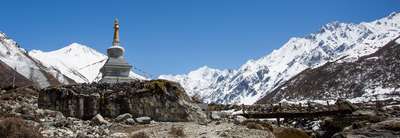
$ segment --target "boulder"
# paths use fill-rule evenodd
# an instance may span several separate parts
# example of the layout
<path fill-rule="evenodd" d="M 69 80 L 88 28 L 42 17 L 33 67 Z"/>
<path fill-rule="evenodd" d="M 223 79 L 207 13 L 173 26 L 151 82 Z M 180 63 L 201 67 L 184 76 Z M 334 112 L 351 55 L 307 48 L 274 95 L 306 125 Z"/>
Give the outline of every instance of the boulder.
<path fill-rule="evenodd" d="M 118 116 L 114 119 L 116 122 L 121 122 L 125 121 L 130 118 L 132 118 L 132 115 L 129 113 L 124 113 L 126 114 L 122 114 Z"/>
<path fill-rule="evenodd" d="M 391 118 L 384 121 L 367 125 L 361 128 L 348 130 L 349 131 L 345 131 L 338 133 L 336 133 L 335 136 L 339 138 L 340 137 L 374 137 L 391 138 L 400 137 L 400 118 Z"/>
<path fill-rule="evenodd" d="M 135 120 L 133 118 L 130 118 L 126 119 L 125 123 L 131 125 L 132 125 L 136 124 Z"/>
<path fill-rule="evenodd" d="M 310 138 L 310 136 L 302 130 L 294 128 L 285 128 L 279 127 L 281 128 L 275 128 L 273 131 L 274 134 L 276 138 Z"/>
<path fill-rule="evenodd" d="M 198 105 L 192 102 L 190 97 L 186 93 L 182 87 L 177 83 L 165 80 L 152 80 L 148 81 L 137 81 L 126 83 L 117 83 L 113 84 L 105 83 L 80 84 L 63 86 L 48 87 L 39 91 L 39 95 L 38 104 L 39 108 L 59 111 L 68 117 L 74 117 L 84 119 L 90 119 L 97 114 L 101 114 L 105 117 L 115 118 L 124 113 L 129 113 L 134 117 L 147 116 L 157 121 L 179 122 L 186 121 L 207 122 L 207 117 Z"/>
<path fill-rule="evenodd" d="M 384 115 L 378 114 L 376 111 L 372 110 L 358 110 L 354 112 L 353 111 L 352 115 L 362 117 L 364 117 L 367 121 L 375 123 L 378 122 L 383 121 L 386 116 Z"/>
<path fill-rule="evenodd" d="M 221 120 L 221 118 L 217 111 L 212 111 L 210 116 L 212 120 Z"/>
<path fill-rule="evenodd" d="M 151 118 L 149 117 L 140 117 L 135 119 L 137 123 L 142 124 L 150 124 L 151 120 Z"/>
<path fill-rule="evenodd" d="M 352 114 L 356 116 L 376 116 L 376 112 L 372 110 L 358 110 L 352 113 Z"/>
<path fill-rule="evenodd" d="M 247 120 L 248 119 L 240 115 L 236 115 L 235 117 L 234 115 L 234 124 L 239 125 L 243 123 L 243 122 Z"/>
<path fill-rule="evenodd" d="M 99 114 L 98 114 L 91 119 L 91 123 L 94 125 L 101 125 L 105 124 L 106 125 L 111 124 L 106 120 Z"/>
<path fill-rule="evenodd" d="M 338 110 L 354 111 L 358 109 L 359 107 L 346 100 L 342 99 L 338 99 L 335 104 L 337 105 Z"/>

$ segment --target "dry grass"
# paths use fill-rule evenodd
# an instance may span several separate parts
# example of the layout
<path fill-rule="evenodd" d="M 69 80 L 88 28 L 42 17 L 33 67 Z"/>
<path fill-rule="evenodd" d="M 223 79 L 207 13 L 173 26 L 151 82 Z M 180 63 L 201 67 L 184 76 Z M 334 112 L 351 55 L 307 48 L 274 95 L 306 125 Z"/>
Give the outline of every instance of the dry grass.
<path fill-rule="evenodd" d="M 185 135 L 184 131 L 182 127 L 178 127 L 172 126 L 169 132 L 169 134 L 177 137 L 184 137 Z"/>
<path fill-rule="evenodd" d="M 3 138 L 42 138 L 41 134 L 39 133 L 38 128 L 30 126 L 27 125 L 22 119 L 18 118 L 10 117 L 11 118 L 7 118 L 1 119 L 0 124 L 0 137 Z"/>

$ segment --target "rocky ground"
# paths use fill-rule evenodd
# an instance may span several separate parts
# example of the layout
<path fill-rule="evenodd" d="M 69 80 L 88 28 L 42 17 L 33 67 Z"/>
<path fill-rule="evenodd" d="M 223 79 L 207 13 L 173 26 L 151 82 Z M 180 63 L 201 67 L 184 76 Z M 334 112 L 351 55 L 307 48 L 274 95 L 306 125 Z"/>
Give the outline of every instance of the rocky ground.
<path fill-rule="evenodd" d="M 388 106 L 384 107 L 379 110 L 363 109 L 358 109 L 349 116 L 319 118 L 311 120 L 285 120 L 281 127 L 278 127 L 273 120 L 257 120 L 247 119 L 241 116 L 232 116 L 232 112 L 215 112 L 209 113 L 210 119 L 208 123 L 188 122 L 160 122 L 152 120 L 150 117 L 134 117 L 130 114 L 123 114 L 113 118 L 109 118 L 98 115 L 88 120 L 84 120 L 72 117 L 66 117 L 60 112 L 44 109 L 39 109 L 37 105 L 38 90 L 32 87 L 0 90 L 0 137 L 130 137 L 135 138 L 158 137 L 204 137 L 208 138 L 221 137 L 225 137 L 232 138 L 236 137 L 261 138 L 270 137 L 284 138 L 328 137 L 400 137 L 400 106 Z"/>
<path fill-rule="evenodd" d="M 1 90 L 0 97 L 0 108 L 1 114 L 0 123 L 5 122 L 11 119 L 22 119 L 25 125 L 33 128 L 37 128 L 39 133 L 44 137 L 147 137 L 229 137 L 273 137 L 273 134 L 269 131 L 253 129 L 249 129 L 245 126 L 240 125 L 236 125 L 231 122 L 211 122 L 207 124 L 200 124 L 196 122 L 157 122 L 152 120 L 148 117 L 142 117 L 134 118 L 129 114 L 124 114 L 112 119 L 113 118 L 104 118 L 100 115 L 95 116 L 90 120 L 83 120 L 71 117 L 66 117 L 60 112 L 44 109 L 38 109 L 37 102 L 38 94 L 36 89 L 31 87 L 6 90 Z M 0 134 L 1 135 L 7 137 L 7 134 Z"/>

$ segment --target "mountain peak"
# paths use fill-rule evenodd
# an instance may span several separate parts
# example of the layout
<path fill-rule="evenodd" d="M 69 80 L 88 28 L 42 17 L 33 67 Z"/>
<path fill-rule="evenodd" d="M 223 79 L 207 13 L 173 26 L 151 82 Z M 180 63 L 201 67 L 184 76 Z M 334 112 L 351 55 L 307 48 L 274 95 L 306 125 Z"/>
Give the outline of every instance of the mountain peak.
<path fill-rule="evenodd" d="M 398 12 L 392 12 L 387 18 L 391 19 L 391 18 L 395 17 L 400 16 L 400 13 Z"/>

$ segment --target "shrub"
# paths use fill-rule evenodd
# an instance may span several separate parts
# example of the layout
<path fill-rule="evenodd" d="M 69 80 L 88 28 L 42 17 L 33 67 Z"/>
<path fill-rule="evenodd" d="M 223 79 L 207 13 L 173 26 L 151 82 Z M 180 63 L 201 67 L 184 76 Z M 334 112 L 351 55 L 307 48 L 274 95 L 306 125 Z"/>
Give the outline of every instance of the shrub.
<path fill-rule="evenodd" d="M 151 138 L 144 132 L 140 132 L 136 133 L 130 136 L 130 138 Z"/>
<path fill-rule="evenodd" d="M 30 126 L 27 125 L 22 119 L 13 117 L 9 117 L 9 118 L 2 119 L 0 122 L 0 137 L 5 138 L 40 138 L 42 137 L 38 130 L 38 128 Z"/>
<path fill-rule="evenodd" d="M 180 137 L 184 137 L 185 135 L 185 134 L 183 130 L 184 129 L 180 127 L 176 127 L 172 126 L 169 132 L 169 134 L 170 134 L 174 136 Z"/>

